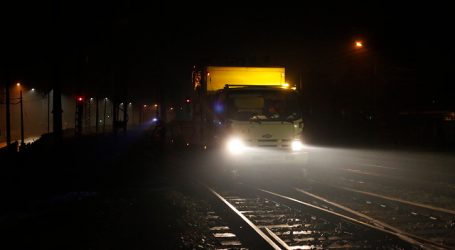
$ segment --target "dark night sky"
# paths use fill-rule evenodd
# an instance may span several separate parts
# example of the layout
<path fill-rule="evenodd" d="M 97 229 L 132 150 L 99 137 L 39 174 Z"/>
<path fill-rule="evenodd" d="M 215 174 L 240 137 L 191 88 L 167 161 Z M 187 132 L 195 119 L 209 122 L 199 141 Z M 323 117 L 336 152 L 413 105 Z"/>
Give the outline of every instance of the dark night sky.
<path fill-rule="evenodd" d="M 387 83 L 382 91 L 399 91 L 398 95 L 407 93 L 425 103 L 426 97 L 415 97 L 426 93 L 432 98 L 450 99 L 453 86 L 454 51 L 451 24 L 455 23 L 446 6 L 414 6 L 374 5 L 312 7 L 287 5 L 285 9 L 274 6 L 264 8 L 229 8 L 213 5 L 204 7 L 201 3 L 183 7 L 179 10 L 151 3 L 139 5 L 130 1 L 97 3 L 78 1 L 57 5 L 41 2 L 32 5 L 16 6 L 9 11 L 14 16 L 1 21 L 5 27 L 2 37 L 7 40 L 3 45 L 3 69 L 8 68 L 13 79 L 32 83 L 37 86 L 49 87 L 56 68 L 60 71 L 64 89 L 69 92 L 108 95 L 121 86 L 128 86 L 131 97 L 141 99 L 154 99 L 159 85 L 166 94 L 181 99 L 190 88 L 190 78 L 191 66 L 195 64 L 278 65 L 286 67 L 288 80 L 296 83 L 301 72 L 309 94 L 315 100 L 329 100 L 343 85 L 347 94 L 358 88 L 344 83 L 356 81 L 354 75 L 359 72 L 359 65 L 371 65 L 374 58 L 382 82 Z M 364 38 L 368 52 L 358 56 L 352 49 L 354 38 Z"/>

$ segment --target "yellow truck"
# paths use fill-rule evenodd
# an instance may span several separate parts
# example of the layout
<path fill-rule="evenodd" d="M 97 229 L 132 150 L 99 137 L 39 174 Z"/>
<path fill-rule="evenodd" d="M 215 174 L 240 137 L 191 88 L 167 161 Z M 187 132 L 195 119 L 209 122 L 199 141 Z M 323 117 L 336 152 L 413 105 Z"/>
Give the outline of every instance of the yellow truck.
<path fill-rule="evenodd" d="M 193 119 L 195 126 L 195 136 L 197 142 L 205 147 L 215 147 L 221 149 L 230 162 L 235 158 L 235 164 L 270 164 L 293 163 L 302 164 L 306 162 L 307 156 L 303 139 L 303 121 L 302 117 L 300 95 L 294 86 L 290 86 L 285 80 L 285 67 L 238 67 L 209 66 L 201 68 L 194 68 L 193 73 L 194 96 Z"/>

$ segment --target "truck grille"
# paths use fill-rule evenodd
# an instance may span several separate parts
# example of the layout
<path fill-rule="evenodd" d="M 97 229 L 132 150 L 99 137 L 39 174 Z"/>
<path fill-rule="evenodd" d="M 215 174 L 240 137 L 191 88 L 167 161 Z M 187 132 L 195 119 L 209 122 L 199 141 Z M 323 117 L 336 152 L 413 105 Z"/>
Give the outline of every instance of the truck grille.
<path fill-rule="evenodd" d="M 256 140 L 248 140 L 248 144 L 251 146 L 256 147 L 273 147 L 286 148 L 290 147 L 291 140 L 287 139 L 260 139 Z"/>

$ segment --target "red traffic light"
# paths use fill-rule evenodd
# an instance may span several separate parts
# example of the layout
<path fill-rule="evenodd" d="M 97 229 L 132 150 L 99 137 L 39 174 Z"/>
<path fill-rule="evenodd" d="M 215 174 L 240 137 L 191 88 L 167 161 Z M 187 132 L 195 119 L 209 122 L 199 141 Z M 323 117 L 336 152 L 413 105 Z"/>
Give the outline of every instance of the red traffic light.
<path fill-rule="evenodd" d="M 78 102 L 83 102 L 84 98 L 82 96 L 78 96 L 77 99 Z"/>

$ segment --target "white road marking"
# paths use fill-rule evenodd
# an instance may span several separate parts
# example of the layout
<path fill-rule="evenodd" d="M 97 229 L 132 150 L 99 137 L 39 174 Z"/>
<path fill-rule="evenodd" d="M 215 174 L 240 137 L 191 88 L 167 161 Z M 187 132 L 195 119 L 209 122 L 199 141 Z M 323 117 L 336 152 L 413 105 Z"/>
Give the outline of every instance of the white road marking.
<path fill-rule="evenodd" d="M 363 163 L 354 163 L 355 165 L 364 166 L 379 168 L 384 169 L 398 170 L 400 168 L 388 167 L 375 164 Z"/>

